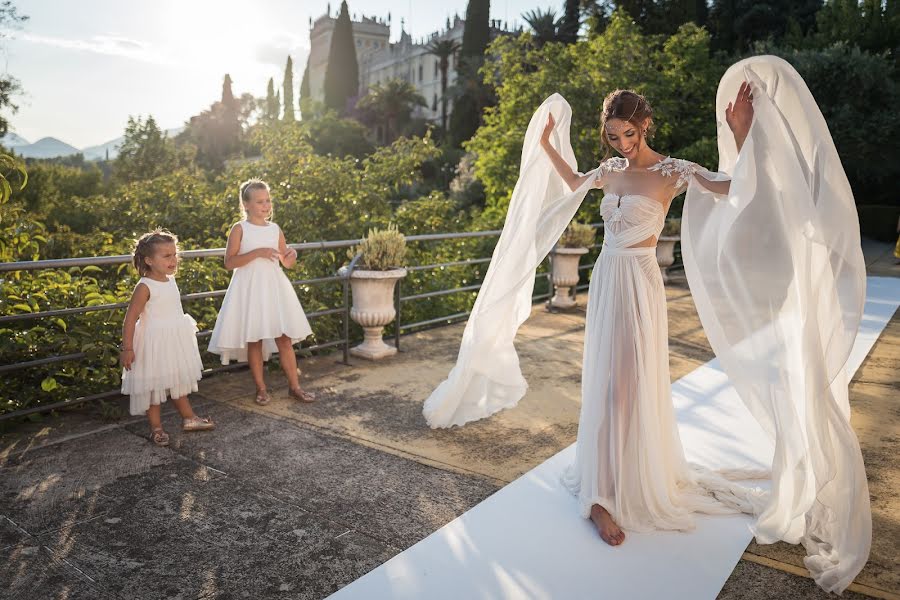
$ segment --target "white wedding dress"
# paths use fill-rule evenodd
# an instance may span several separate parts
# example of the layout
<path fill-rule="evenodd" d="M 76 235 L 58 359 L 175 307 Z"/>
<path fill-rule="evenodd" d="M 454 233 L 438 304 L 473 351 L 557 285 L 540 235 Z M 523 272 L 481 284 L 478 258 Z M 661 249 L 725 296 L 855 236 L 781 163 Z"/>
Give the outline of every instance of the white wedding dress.
<path fill-rule="evenodd" d="M 634 247 L 640 243 L 660 237 L 670 199 L 683 191 L 692 174 L 700 170 L 696 164 L 668 157 L 643 172 L 626 172 L 627 160 L 612 158 L 601 164 L 596 184 L 606 190 L 600 209 L 604 224 L 603 246 L 591 276 L 585 332 L 582 380 L 582 404 L 574 463 L 566 470 L 562 481 L 578 498 L 582 515 L 587 518 L 594 503 L 603 506 L 620 526 L 630 531 L 687 530 L 694 526 L 693 512 L 717 514 L 735 512 L 735 506 L 723 504 L 697 482 L 686 462 L 675 419 L 670 386 L 666 297 L 654 247 Z M 643 190 L 665 195 L 662 199 L 625 190 Z"/>
<path fill-rule="evenodd" d="M 859 444 L 849 423 L 847 360 L 862 316 L 865 293 L 865 269 L 853 196 L 823 117 L 802 79 L 786 61 L 762 55 L 734 64 L 723 77 L 716 97 L 720 169 L 714 174 L 679 159 L 665 159 L 646 175 L 661 178 L 645 189 L 623 173 L 621 159 L 603 162 L 574 192 L 566 187 L 538 142 L 551 111 L 557 122 L 551 142 L 574 171 L 576 164 L 569 140 L 571 109 L 558 93 L 548 98 L 534 114 L 524 140 L 519 179 L 511 197 L 506 222 L 465 330 L 456 366 L 426 401 L 422 412 L 431 427 L 461 425 L 515 405 L 527 389 L 513 344 L 516 331 L 530 314 L 535 270 L 567 226 L 589 189 L 599 184 L 607 191 L 600 209 L 605 222 L 604 245 L 591 280 L 585 338 L 581 413 L 575 462 L 564 475 L 565 484 L 578 495 L 584 516 L 594 503 L 604 505 L 622 527 L 633 530 L 690 528 L 692 512 L 752 512 L 757 519 L 752 529 L 759 543 L 803 543 L 808 553 L 805 563 L 817 584 L 827 591 L 842 592 L 866 563 L 871 543 L 871 520 L 867 484 Z M 660 232 L 667 202 L 688 185 L 682 228 L 682 248 L 688 281 L 707 337 L 736 391 L 775 444 L 771 492 L 748 489 L 687 466 L 673 415 L 669 383 L 665 297 L 653 250 L 628 248 Z M 754 123 L 739 155 L 725 122 L 724 108 L 745 79 L 754 89 Z M 697 181 L 697 176 L 731 183 L 727 196 L 715 196 Z"/>

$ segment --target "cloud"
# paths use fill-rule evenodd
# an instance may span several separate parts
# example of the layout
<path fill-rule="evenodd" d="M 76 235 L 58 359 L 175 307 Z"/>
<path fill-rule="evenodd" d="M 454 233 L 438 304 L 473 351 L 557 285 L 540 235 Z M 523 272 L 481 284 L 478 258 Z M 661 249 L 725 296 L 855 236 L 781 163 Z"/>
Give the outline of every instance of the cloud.
<path fill-rule="evenodd" d="M 254 56 L 259 62 L 283 68 L 288 55 L 292 56 L 295 66 L 302 60 L 304 66 L 308 50 L 303 37 L 286 33 L 281 33 L 267 37 L 265 42 L 257 44 L 254 49 Z"/>
<path fill-rule="evenodd" d="M 82 51 L 105 55 L 118 56 L 144 62 L 157 63 L 167 62 L 161 54 L 153 49 L 151 45 L 141 41 L 113 35 L 101 35 L 93 36 L 87 39 L 75 39 L 41 35 L 29 33 L 21 33 L 19 39 L 33 43 L 66 49 Z"/>

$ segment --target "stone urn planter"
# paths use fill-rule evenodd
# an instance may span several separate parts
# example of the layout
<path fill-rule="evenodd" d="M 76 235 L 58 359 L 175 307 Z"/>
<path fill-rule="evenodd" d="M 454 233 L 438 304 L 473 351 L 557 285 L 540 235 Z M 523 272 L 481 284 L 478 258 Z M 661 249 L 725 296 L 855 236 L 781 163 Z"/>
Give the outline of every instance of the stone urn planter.
<path fill-rule="evenodd" d="M 364 342 L 350 350 L 352 355 L 372 360 L 376 360 L 397 354 L 397 348 L 384 342 L 382 336 L 383 328 L 395 319 L 394 292 L 396 282 L 407 275 L 407 270 L 402 267 L 388 270 L 355 270 L 351 273 L 350 280 L 352 294 L 351 319 L 363 328 Z"/>
<path fill-rule="evenodd" d="M 550 301 L 551 307 L 562 308 L 572 308 L 576 303 L 569 290 L 579 282 L 579 265 L 580 257 L 588 252 L 588 248 L 580 247 L 573 248 L 565 247 L 557 247 L 552 253 L 552 264 L 551 279 L 555 289 L 555 294 Z"/>
<path fill-rule="evenodd" d="M 680 235 L 661 235 L 657 242 L 656 251 L 657 261 L 661 271 L 663 282 L 667 284 L 669 280 L 668 273 L 668 269 L 674 262 L 675 258 L 674 254 L 675 244 L 680 241 Z"/>

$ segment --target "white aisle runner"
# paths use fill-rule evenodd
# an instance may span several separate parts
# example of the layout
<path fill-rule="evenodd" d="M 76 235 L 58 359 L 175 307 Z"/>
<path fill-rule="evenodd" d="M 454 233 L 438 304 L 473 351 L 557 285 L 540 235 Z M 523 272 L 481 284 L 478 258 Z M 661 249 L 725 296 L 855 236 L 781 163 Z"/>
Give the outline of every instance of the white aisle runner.
<path fill-rule="evenodd" d="M 608 598 L 674 598 L 696 599 L 715 598 L 750 542 L 749 516 L 696 516 L 697 529 L 688 533 L 669 532 L 629 533 L 625 545 L 615 549 L 602 542 L 590 521 L 580 518 L 575 499 L 559 482 L 559 475 L 574 456 L 573 444 L 505 487 L 431 535 L 331 596 L 332 600 L 428 599 L 464 600 L 514 598 L 570 600 Z M 673 396 L 687 459 L 713 468 L 732 467 L 768 468 L 773 447 L 739 399 L 715 359 L 673 384 Z M 900 303 L 900 279 L 869 277 L 864 317 L 847 369 L 855 373 Z"/>

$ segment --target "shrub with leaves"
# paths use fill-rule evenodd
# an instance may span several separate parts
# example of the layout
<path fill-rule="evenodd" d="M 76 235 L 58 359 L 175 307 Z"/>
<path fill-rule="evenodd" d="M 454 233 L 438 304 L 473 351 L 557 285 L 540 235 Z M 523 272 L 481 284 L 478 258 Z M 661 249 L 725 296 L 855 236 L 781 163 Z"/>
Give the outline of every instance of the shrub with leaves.
<path fill-rule="evenodd" d="M 681 218 L 671 218 L 666 220 L 663 228 L 661 234 L 663 236 L 676 236 L 680 235 L 681 227 Z"/>
<path fill-rule="evenodd" d="M 348 251 L 348 256 L 352 259 L 357 253 L 361 253 L 360 266 L 370 270 L 387 270 L 403 266 L 405 260 L 406 248 L 405 238 L 394 224 L 389 224 L 387 228 L 382 230 L 374 228 L 369 231 L 367 237 L 356 247 Z"/>
<path fill-rule="evenodd" d="M 595 233 L 594 228 L 589 225 L 577 222 L 573 220 L 567 227 L 560 239 L 558 245 L 565 248 L 588 248 L 594 244 L 595 238 Z"/>

